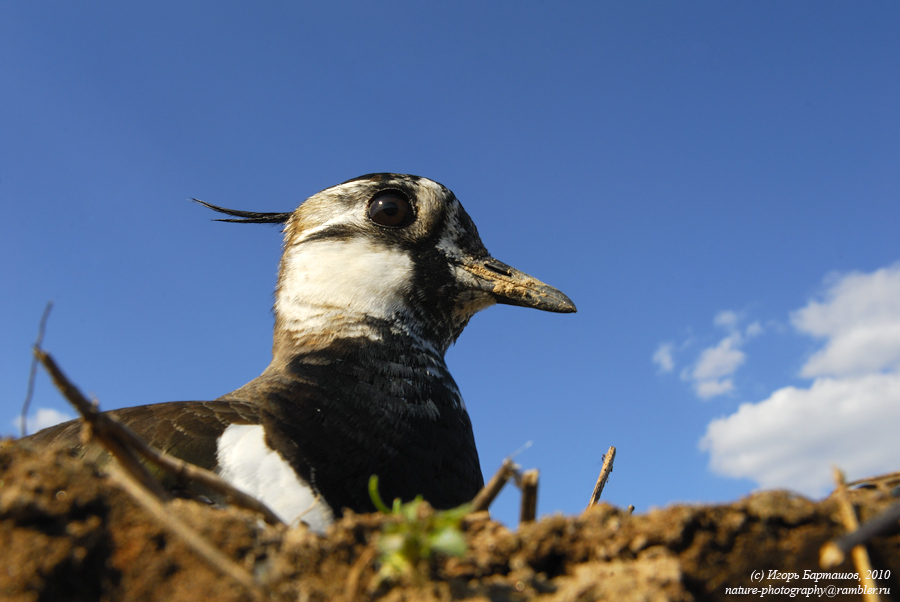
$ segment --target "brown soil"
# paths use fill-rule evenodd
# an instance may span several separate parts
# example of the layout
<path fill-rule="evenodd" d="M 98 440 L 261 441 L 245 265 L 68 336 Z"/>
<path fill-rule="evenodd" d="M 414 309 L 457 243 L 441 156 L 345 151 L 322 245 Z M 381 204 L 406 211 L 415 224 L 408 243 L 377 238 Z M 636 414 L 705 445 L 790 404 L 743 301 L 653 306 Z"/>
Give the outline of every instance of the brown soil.
<path fill-rule="evenodd" d="M 804 578 L 804 571 L 820 572 L 818 557 L 821 544 L 842 533 L 838 503 L 830 498 L 818 503 L 781 491 L 770 491 L 723 506 L 675 506 L 634 516 L 604 503 L 580 516 L 547 518 L 512 531 L 482 515 L 472 515 L 463 526 L 469 549 L 463 558 L 437 557 L 406 583 L 377 582 L 378 560 L 375 547 L 385 515 L 347 515 L 323 537 L 295 528 L 265 526 L 251 513 L 234 509 L 218 509 L 188 501 L 172 501 L 168 508 L 224 553 L 250 571 L 266 589 L 265 600 L 286 601 L 375 600 L 569 601 L 606 600 L 728 600 L 759 598 L 764 587 L 857 588 L 852 578 Z M 0 601 L 116 600 L 137 601 L 253 600 L 247 589 L 213 569 L 96 468 L 59 450 L 39 451 L 0 441 Z M 896 531 L 875 539 L 868 547 L 875 568 L 894 571 L 877 584 L 900 593 L 900 534 Z M 865 521 L 894 501 L 882 489 L 852 491 L 859 514 Z M 861 600 L 859 593 L 797 593 L 797 597 Z M 729 593 L 735 587 L 759 588 L 755 595 Z M 849 560 L 831 571 L 855 572 Z M 787 599 L 789 595 L 768 592 L 766 599 Z M 763 571 L 763 580 L 752 580 L 756 571 Z"/>

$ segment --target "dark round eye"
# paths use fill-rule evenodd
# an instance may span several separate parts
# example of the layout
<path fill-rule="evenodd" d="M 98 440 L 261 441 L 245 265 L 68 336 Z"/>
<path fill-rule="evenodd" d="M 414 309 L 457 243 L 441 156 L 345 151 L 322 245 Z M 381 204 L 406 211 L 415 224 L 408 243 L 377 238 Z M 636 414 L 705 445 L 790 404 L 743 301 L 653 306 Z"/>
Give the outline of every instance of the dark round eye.
<path fill-rule="evenodd" d="M 378 225 L 389 227 L 404 227 L 412 223 L 415 216 L 411 205 L 405 194 L 395 190 L 389 190 L 378 193 L 371 201 L 368 212 L 369 218 Z"/>

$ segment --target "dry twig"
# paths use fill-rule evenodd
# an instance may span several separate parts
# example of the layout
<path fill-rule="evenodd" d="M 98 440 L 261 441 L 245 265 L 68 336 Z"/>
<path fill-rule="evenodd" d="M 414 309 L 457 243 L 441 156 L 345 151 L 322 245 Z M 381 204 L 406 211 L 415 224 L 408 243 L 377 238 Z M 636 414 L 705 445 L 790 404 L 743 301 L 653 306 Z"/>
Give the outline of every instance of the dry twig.
<path fill-rule="evenodd" d="M 226 556 L 195 531 L 171 513 L 155 494 L 149 491 L 138 482 L 131 473 L 117 465 L 111 465 L 110 470 L 111 477 L 173 535 L 177 536 L 213 568 L 222 574 L 228 576 L 248 590 L 256 600 L 265 600 L 265 591 L 249 572 Z"/>
<path fill-rule="evenodd" d="M 34 354 L 47 370 L 56 386 L 67 400 L 80 412 L 85 421 L 85 428 L 90 436 L 95 437 L 122 465 L 134 478 L 161 500 L 169 500 L 170 496 L 140 462 L 134 452 L 123 439 L 115 435 L 117 428 L 113 423 L 118 423 L 112 416 L 101 413 L 96 405 L 88 401 L 61 370 L 51 356 L 38 347 L 34 347 Z M 125 429 L 124 425 L 118 424 L 119 430 Z"/>
<path fill-rule="evenodd" d="M 838 559 L 836 564 L 841 562 L 845 554 L 857 546 L 864 544 L 874 537 L 895 527 L 900 519 L 900 502 L 892 504 L 889 508 L 879 515 L 860 526 L 855 530 L 826 544 L 823 548 L 822 553 L 824 558 L 828 547 L 828 559 Z"/>
<path fill-rule="evenodd" d="M 510 458 L 506 458 L 493 476 L 472 501 L 470 513 L 486 511 L 509 480 L 512 478 L 521 491 L 520 524 L 536 520 L 537 494 L 539 471 L 536 469 L 520 472 L 519 468 Z"/>
<path fill-rule="evenodd" d="M 212 472 L 155 449 L 147 444 L 134 432 L 111 414 L 101 412 L 96 405 L 88 401 L 64 374 L 50 355 L 36 346 L 34 353 L 37 359 L 44 365 L 57 387 L 66 398 L 83 415 L 89 438 L 94 437 L 116 458 L 131 475 L 160 499 L 165 500 L 171 497 L 138 460 L 137 455 L 181 479 L 201 484 L 223 495 L 234 505 L 260 513 L 269 524 L 281 524 L 281 520 L 263 503 L 231 485 Z"/>
<path fill-rule="evenodd" d="M 360 555 L 352 567 L 345 582 L 343 594 L 343 600 L 347 602 L 352 602 L 359 599 L 358 592 L 360 579 L 367 565 L 374 559 L 377 552 L 376 548 L 369 547 Z"/>
<path fill-rule="evenodd" d="M 877 476 L 860 479 L 846 483 L 846 487 L 848 488 L 860 486 L 872 486 L 881 489 L 888 489 L 899 483 L 900 483 L 900 471 L 890 473 Z"/>
<path fill-rule="evenodd" d="M 518 466 L 513 463 L 511 459 L 506 458 L 503 462 L 498 470 L 485 486 L 481 490 L 472 501 L 472 512 L 487 510 L 494 500 L 511 477 L 515 476 L 518 471 Z"/>
<path fill-rule="evenodd" d="M 612 472 L 614 459 L 616 454 L 616 447 L 610 446 L 607 453 L 604 456 L 604 461 L 594 489 L 587 507 L 589 508 L 597 504 L 610 474 Z"/>
<path fill-rule="evenodd" d="M 863 599 L 870 602 L 876 602 L 880 599 L 877 593 L 867 593 L 875 590 L 876 585 L 871 576 L 872 572 L 872 567 L 865 545 L 857 545 L 851 548 L 851 555 L 861 584 L 864 588 Z M 843 473 L 835 467 L 834 476 L 837 486 L 835 493 L 839 502 L 844 527 L 851 532 L 855 531 L 859 526 L 855 511 L 847 494 L 847 490 Z M 826 569 L 840 564 L 844 559 L 844 553 L 832 542 L 827 542 L 820 551 L 820 565 Z"/>
<path fill-rule="evenodd" d="M 473 500 L 471 506 L 471 513 L 484 511 L 488 509 L 491 504 L 509 480 L 512 478 L 521 491 L 520 524 L 533 521 L 536 516 L 538 479 L 539 473 L 536 468 L 522 473 L 519 468 L 510 458 L 506 458 L 494 475 Z"/>
<path fill-rule="evenodd" d="M 113 479 L 166 528 L 181 539 L 216 570 L 240 583 L 258 600 L 264 600 L 264 591 L 248 572 L 228 558 L 184 523 L 170 514 L 163 502 L 172 498 L 139 461 L 134 450 L 137 449 L 142 456 L 158 460 L 164 455 L 150 448 L 132 431 L 114 417 L 100 412 L 96 404 L 89 402 L 64 374 L 50 355 L 37 347 L 33 350 L 36 357 L 45 367 L 59 390 L 82 415 L 85 422 L 85 434 L 101 443 L 120 464 L 110 464 L 109 470 Z M 159 466 L 172 470 L 172 463 L 177 461 L 176 475 L 192 475 L 195 469 L 203 470 L 168 456 Z"/>
<path fill-rule="evenodd" d="M 254 511 L 262 515 L 266 522 L 273 525 L 282 524 L 281 519 L 267 506 L 257 499 L 234 487 L 215 473 L 160 451 L 147 444 L 121 422 L 115 421 L 116 425 L 122 427 L 124 436 L 128 439 L 128 443 L 146 460 L 171 473 L 182 479 L 198 483 L 223 495 L 233 505 Z M 318 496 L 311 506 L 303 512 L 300 516 L 310 512 L 318 502 Z"/>
<path fill-rule="evenodd" d="M 539 472 L 537 469 L 532 469 L 523 473 L 520 480 L 520 487 L 522 496 L 521 500 L 520 515 L 520 524 L 526 523 L 534 521 L 536 517 L 537 501 L 537 495 Z"/>
<path fill-rule="evenodd" d="M 20 429 L 21 437 L 27 436 L 27 415 L 33 395 L 38 361 L 37 357 L 33 356 L 30 369 L 26 396 L 22 407 L 20 419 Z M 46 305 L 39 324 L 38 335 L 34 347 L 39 349 L 43 340 L 47 321 L 53 305 L 51 300 Z"/>

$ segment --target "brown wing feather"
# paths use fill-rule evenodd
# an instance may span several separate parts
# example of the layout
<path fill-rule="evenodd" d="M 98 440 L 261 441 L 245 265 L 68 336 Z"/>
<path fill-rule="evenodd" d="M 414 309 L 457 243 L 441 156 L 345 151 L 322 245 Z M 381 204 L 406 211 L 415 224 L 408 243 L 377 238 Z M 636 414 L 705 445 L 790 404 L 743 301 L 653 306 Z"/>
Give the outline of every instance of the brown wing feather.
<path fill-rule="evenodd" d="M 127 425 L 143 439 L 158 449 L 212 471 L 216 465 L 217 440 L 229 424 L 259 424 L 258 407 L 254 404 L 234 399 L 228 400 L 171 402 L 113 410 L 109 412 Z M 41 431 L 22 440 L 36 446 L 58 445 L 83 451 L 80 434 L 82 421 L 74 420 Z"/>

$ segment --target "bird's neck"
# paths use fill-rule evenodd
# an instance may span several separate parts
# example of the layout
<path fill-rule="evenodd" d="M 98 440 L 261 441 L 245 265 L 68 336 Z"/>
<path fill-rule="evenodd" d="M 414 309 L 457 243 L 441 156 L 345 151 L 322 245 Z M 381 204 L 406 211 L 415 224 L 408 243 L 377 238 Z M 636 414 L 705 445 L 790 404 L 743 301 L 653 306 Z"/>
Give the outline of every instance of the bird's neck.
<path fill-rule="evenodd" d="M 401 407 L 428 414 L 439 408 L 465 408 L 461 396 L 443 358 L 450 341 L 436 341 L 428 335 L 429 328 L 414 316 L 400 312 L 388 319 L 342 308 L 316 306 L 308 303 L 301 306 L 295 300 L 291 313 L 286 316 L 276 311 L 272 362 L 261 376 L 234 392 L 229 397 L 264 399 L 269 402 L 292 403 L 294 399 L 313 399 L 315 391 L 331 391 L 333 399 L 342 399 L 344 404 L 371 403 Z M 331 399 L 322 398 L 322 403 L 331 403 Z"/>
<path fill-rule="evenodd" d="M 390 316 L 374 315 L 370 313 L 326 305 L 305 304 L 302 308 L 295 304 L 292 313 L 287 316 L 277 310 L 273 342 L 273 357 L 288 360 L 294 356 L 320 350 L 340 348 L 355 345 L 382 350 L 386 353 L 395 353 L 408 350 L 418 354 L 425 354 L 442 360 L 452 341 L 435 336 L 435 330 L 426 320 L 422 320 L 415 312 L 400 308 Z"/>
<path fill-rule="evenodd" d="M 307 385 L 325 388 L 346 387 L 342 394 L 352 404 L 356 398 L 375 400 L 388 404 L 398 400 L 412 405 L 433 403 L 463 406 L 458 391 L 444 361 L 446 351 L 464 325 L 464 321 L 447 328 L 441 313 L 431 311 L 432 303 L 420 303 L 414 308 L 410 307 L 414 268 L 410 257 L 403 251 L 377 247 L 364 240 L 308 241 L 287 247 L 283 253 L 275 304 L 275 325 L 272 362 L 262 376 L 235 393 L 249 393 L 248 388 L 266 388 L 265 397 L 272 398 L 272 391 L 283 390 L 289 398 L 291 390 L 308 389 Z"/>

